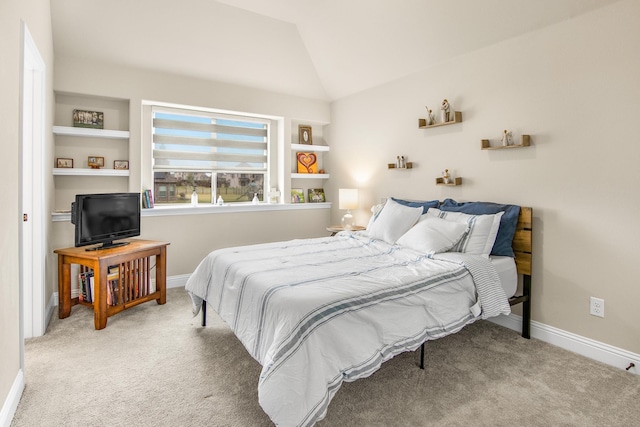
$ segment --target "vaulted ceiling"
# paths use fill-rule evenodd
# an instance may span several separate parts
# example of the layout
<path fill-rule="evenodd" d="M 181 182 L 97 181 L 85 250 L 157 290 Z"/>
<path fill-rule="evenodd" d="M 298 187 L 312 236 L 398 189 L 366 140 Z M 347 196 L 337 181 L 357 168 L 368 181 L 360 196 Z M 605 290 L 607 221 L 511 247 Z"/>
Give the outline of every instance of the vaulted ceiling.
<path fill-rule="evenodd" d="M 449 59 L 522 34 L 566 20 L 619 0 L 200 0 L 51 0 L 54 49 L 56 56 L 77 57 L 225 82 L 311 98 L 335 100 L 443 63 Z"/>

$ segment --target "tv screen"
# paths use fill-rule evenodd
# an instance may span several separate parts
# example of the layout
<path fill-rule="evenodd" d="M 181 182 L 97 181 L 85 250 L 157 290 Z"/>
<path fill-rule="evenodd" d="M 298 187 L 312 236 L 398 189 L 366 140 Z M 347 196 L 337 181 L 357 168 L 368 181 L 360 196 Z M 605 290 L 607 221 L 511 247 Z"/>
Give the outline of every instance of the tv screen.
<path fill-rule="evenodd" d="M 75 247 L 88 245 L 101 244 L 97 249 L 121 246 L 128 242 L 113 242 L 116 240 L 123 239 L 140 235 L 140 218 L 141 206 L 139 193 L 109 193 L 105 194 L 92 194 L 76 195 L 75 201 L 72 205 L 72 222 L 75 226 Z"/>

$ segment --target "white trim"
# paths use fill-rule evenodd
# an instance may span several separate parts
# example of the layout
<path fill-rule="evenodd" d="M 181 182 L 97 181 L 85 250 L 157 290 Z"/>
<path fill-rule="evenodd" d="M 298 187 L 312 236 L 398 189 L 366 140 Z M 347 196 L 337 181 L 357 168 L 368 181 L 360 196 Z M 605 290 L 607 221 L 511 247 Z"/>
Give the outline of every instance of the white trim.
<path fill-rule="evenodd" d="M 44 130 L 46 95 L 46 66 L 25 22 L 21 22 L 23 49 L 21 87 L 21 190 L 21 213 L 28 215 L 29 220 L 21 222 L 20 233 L 20 305 L 22 309 L 20 321 L 20 339 L 42 336 L 45 331 L 45 293 L 44 284 L 45 268 L 44 261 L 46 257 L 44 197 L 44 156 L 45 134 Z M 21 366 L 24 366 L 24 350 L 21 346 Z"/>
<path fill-rule="evenodd" d="M 184 287 L 185 286 L 188 279 L 191 275 L 192 274 L 184 274 L 180 275 L 168 277 L 167 276 L 166 285 L 167 289 L 172 288 Z"/>
<path fill-rule="evenodd" d="M 317 209 L 330 209 L 332 205 L 331 201 L 322 203 L 315 203 L 279 204 L 261 203 L 257 205 L 249 203 L 240 203 L 226 204 L 222 206 L 211 204 L 201 204 L 195 207 L 187 204 L 165 205 L 157 205 L 153 208 L 149 209 L 142 209 L 141 214 L 142 217 L 155 216 L 189 215 L 196 214 L 220 214 L 249 212 L 272 211 L 306 210 Z M 70 212 L 52 212 L 52 221 L 57 222 L 70 222 Z"/>
<path fill-rule="evenodd" d="M 18 406 L 21 397 L 25 387 L 24 376 L 22 369 L 21 368 L 18 372 L 11 388 L 0 411 L 0 427 L 10 427 L 12 421 Z"/>
<path fill-rule="evenodd" d="M 640 354 L 633 353 L 623 349 L 606 344 L 568 332 L 536 321 L 531 321 L 530 328 L 530 333 L 531 337 L 565 349 L 589 358 L 623 370 L 627 368 L 631 362 L 636 366 L 627 371 L 640 376 Z M 516 331 L 520 332 L 522 328 L 522 317 L 514 314 L 507 316 L 500 316 L 489 319 L 492 322 Z"/>
<path fill-rule="evenodd" d="M 45 314 L 45 333 L 50 322 L 55 309 L 58 305 L 58 292 L 53 292 L 46 307 Z"/>

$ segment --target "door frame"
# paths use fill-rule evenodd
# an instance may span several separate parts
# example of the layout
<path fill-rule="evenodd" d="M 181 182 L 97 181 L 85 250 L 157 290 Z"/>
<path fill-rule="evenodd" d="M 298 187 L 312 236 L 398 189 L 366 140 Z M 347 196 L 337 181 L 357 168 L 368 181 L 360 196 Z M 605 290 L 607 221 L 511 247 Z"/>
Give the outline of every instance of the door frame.
<path fill-rule="evenodd" d="M 46 82 L 46 65 L 30 33 L 26 24 L 22 21 L 22 42 L 23 46 L 22 57 L 21 89 L 20 180 L 20 206 L 22 219 L 20 230 L 20 304 L 22 312 L 20 330 L 23 339 L 43 335 L 46 328 L 45 297 L 45 272 L 46 258 L 44 204 L 44 169 Z"/>

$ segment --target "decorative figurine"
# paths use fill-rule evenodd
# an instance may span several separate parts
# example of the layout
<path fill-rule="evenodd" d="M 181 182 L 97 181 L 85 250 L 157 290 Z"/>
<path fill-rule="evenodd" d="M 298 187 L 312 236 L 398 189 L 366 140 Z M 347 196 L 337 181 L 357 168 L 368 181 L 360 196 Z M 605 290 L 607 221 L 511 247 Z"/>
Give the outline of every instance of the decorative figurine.
<path fill-rule="evenodd" d="M 443 173 L 443 183 L 445 184 L 449 184 L 451 178 L 448 169 L 444 169 L 446 170 Z"/>
<path fill-rule="evenodd" d="M 508 146 L 513 144 L 512 139 L 512 132 L 507 130 L 505 130 L 503 131 L 502 142 L 503 146 Z"/>
<path fill-rule="evenodd" d="M 427 126 L 431 126 L 431 125 L 435 124 L 435 118 L 432 111 L 426 105 L 425 107 L 428 113 L 425 121 Z"/>
<path fill-rule="evenodd" d="M 441 106 L 442 114 L 442 121 L 445 123 L 450 121 L 450 105 L 446 98 L 444 99 Z"/>

